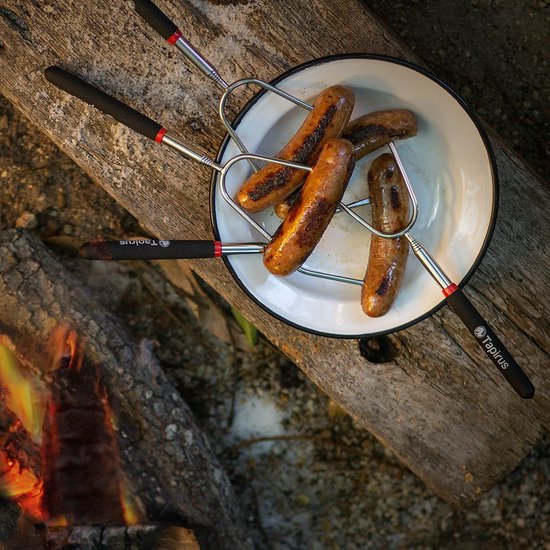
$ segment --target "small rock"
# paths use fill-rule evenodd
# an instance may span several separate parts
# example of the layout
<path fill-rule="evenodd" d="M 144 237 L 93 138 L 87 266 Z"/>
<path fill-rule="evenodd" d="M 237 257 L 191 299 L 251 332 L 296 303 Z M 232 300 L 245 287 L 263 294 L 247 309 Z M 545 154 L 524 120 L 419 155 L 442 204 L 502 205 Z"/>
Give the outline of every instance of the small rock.
<path fill-rule="evenodd" d="M 166 414 L 166 409 L 164 404 L 160 401 L 156 401 L 153 406 L 153 408 L 155 412 L 158 416 L 162 416 Z"/>
<path fill-rule="evenodd" d="M 190 446 L 193 442 L 193 432 L 190 430 L 185 430 L 184 435 L 186 446 Z"/>
<path fill-rule="evenodd" d="M 37 219 L 35 214 L 27 211 L 24 211 L 15 222 L 15 228 L 26 229 L 33 229 L 37 227 L 38 223 Z"/>
<path fill-rule="evenodd" d="M 172 440 L 176 437 L 177 429 L 177 425 L 173 424 L 169 424 L 165 429 L 166 437 L 166 439 L 171 440 Z"/>

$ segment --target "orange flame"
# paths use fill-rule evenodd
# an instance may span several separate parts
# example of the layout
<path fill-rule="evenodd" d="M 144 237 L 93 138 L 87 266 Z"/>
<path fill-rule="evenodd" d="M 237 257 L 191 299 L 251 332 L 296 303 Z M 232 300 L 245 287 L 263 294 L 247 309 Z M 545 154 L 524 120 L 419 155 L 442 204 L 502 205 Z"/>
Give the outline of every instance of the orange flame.
<path fill-rule="evenodd" d="M 38 378 L 32 378 L 24 373 L 33 369 L 24 358 L 19 357 L 10 341 L 0 335 L 0 391 L 5 390 L 4 403 L 18 419 L 10 428 L 10 432 L 24 428 L 36 444 L 41 444 L 43 455 L 47 445 L 53 446 L 53 455 L 58 455 L 54 448 L 59 444 L 57 429 L 55 403 L 49 400 L 48 427 L 42 440 L 44 419 L 46 415 L 46 400 L 47 390 Z M 24 512 L 37 521 L 47 521 L 49 525 L 59 526 L 68 524 L 70 520 L 63 514 L 51 518 L 51 511 L 45 503 L 48 497 L 44 491 L 49 491 L 47 477 L 42 465 L 44 481 L 34 469 L 35 465 L 29 465 L 0 439 L 0 494 L 10 498 L 22 508 Z M 78 377 L 85 376 L 86 364 L 82 346 L 76 332 L 65 326 L 58 326 L 51 333 L 49 366 L 41 371 L 55 371 L 60 368 L 69 370 Z M 119 481 L 120 512 L 126 525 L 137 525 L 145 519 L 145 512 L 140 499 L 132 494 L 121 474 Z M 94 383 L 97 398 L 102 402 L 105 413 L 106 430 L 112 437 L 115 456 L 119 453 L 116 442 L 116 420 L 108 401 L 108 397 L 104 387 L 98 380 L 97 388 Z"/>
<path fill-rule="evenodd" d="M 50 527 L 65 527 L 69 525 L 69 520 L 63 515 L 49 520 L 46 524 Z"/>
<path fill-rule="evenodd" d="M 63 359 L 69 358 L 69 368 L 79 371 L 82 366 L 82 354 L 77 353 L 79 349 L 78 339 L 76 331 L 69 329 L 67 326 L 59 325 L 52 330 L 50 341 L 51 341 L 50 349 L 52 350 L 53 368 L 58 368 Z"/>
<path fill-rule="evenodd" d="M 143 508 L 143 505 L 139 499 L 133 495 L 124 482 L 121 485 L 121 502 L 125 524 L 129 526 L 139 524 L 144 520 L 145 516 Z"/>
<path fill-rule="evenodd" d="M 70 363 L 69 368 L 80 370 L 82 366 L 82 359 L 80 355 L 77 361 L 77 338 L 76 331 L 71 330 L 67 336 L 66 340 L 66 344 L 68 348 L 70 356 Z"/>
<path fill-rule="evenodd" d="M 0 344 L 0 384 L 8 393 L 6 401 L 6 405 L 19 419 L 21 423 L 35 442 L 39 442 L 41 438 L 42 428 L 42 423 L 44 412 L 44 404 L 39 391 L 38 391 L 34 382 L 22 374 L 18 367 L 17 359 L 12 352 L 7 346 Z"/>
<path fill-rule="evenodd" d="M 8 456 L 5 452 L 0 450 L 0 493 L 16 501 L 23 509 L 27 514 L 38 520 L 45 520 L 45 514 L 41 506 L 41 502 L 43 490 L 43 482 L 29 469 L 23 468 L 17 461 Z"/>

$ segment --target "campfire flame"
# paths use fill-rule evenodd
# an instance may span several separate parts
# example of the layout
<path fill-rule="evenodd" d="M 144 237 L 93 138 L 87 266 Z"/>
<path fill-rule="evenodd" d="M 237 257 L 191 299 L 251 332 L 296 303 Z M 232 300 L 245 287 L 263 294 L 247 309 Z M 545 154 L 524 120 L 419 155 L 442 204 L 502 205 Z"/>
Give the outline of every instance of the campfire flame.
<path fill-rule="evenodd" d="M 29 469 L 25 468 L 17 461 L 9 456 L 5 451 L 0 450 L 0 494 L 13 499 L 30 516 L 34 519 L 42 521 L 46 519 L 46 515 L 41 505 L 43 490 L 43 482 Z"/>
<path fill-rule="evenodd" d="M 7 392 L 6 406 L 15 414 L 23 426 L 35 442 L 39 443 L 41 438 L 44 409 L 43 400 L 36 386 L 31 379 L 25 377 L 19 370 L 15 356 L 7 346 L 0 344 L 0 384 Z"/>
<path fill-rule="evenodd" d="M 18 360 L 7 344 L 0 343 L 0 387 L 4 397 L 4 405 L 14 414 L 15 420 L 5 433 L 0 434 L 0 494 L 10 498 L 19 504 L 24 511 L 35 520 L 42 521 L 46 516 L 41 506 L 41 502 L 43 491 L 43 484 L 37 473 L 32 466 L 40 467 L 38 463 L 31 466 L 32 458 L 28 457 L 28 464 L 21 463 L 18 459 L 14 447 L 16 441 L 27 438 L 29 447 L 40 443 L 41 439 L 44 403 L 37 385 L 31 378 L 24 375 L 18 367 Z M 4 338 L 2 342 L 9 342 Z"/>
<path fill-rule="evenodd" d="M 128 488 L 124 481 L 121 485 L 121 497 L 124 520 L 126 525 L 130 526 L 139 524 L 143 521 L 145 516 L 142 503 Z"/>
<path fill-rule="evenodd" d="M 39 382 L 22 373 L 15 355 L 0 336 L 0 396 L 4 395 L 4 402 L 17 419 L 3 437 L 0 433 L 0 493 L 14 500 L 32 518 L 55 526 L 94 523 L 135 525 L 144 519 L 143 505 L 129 491 L 120 469 L 118 447 L 115 435 L 113 412 L 109 405 L 106 390 L 102 382 L 99 367 L 86 359 L 77 332 L 66 327 L 57 327 L 51 334 L 49 367 L 43 370 L 49 377 L 49 392 L 43 391 Z M 37 445 L 41 445 L 42 463 L 28 465 L 25 450 L 17 452 L 17 441 L 8 443 L 11 431 L 27 440 L 32 439 L 33 452 L 38 455 Z M 49 393 L 47 404 L 44 396 Z"/>
<path fill-rule="evenodd" d="M 82 368 L 83 354 L 79 348 L 78 338 L 76 332 L 63 325 L 59 325 L 52 330 L 50 341 L 50 348 L 52 356 L 52 366 L 54 371 L 64 365 L 71 369 L 78 371 Z M 66 360 L 69 363 L 66 365 Z"/>

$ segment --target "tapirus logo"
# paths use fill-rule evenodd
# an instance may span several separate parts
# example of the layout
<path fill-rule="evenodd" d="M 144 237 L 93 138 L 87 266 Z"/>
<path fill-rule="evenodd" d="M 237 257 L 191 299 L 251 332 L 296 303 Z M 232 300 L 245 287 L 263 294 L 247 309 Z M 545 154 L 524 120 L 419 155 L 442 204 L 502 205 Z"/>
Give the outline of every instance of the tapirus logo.
<path fill-rule="evenodd" d="M 145 240 L 134 239 L 130 240 L 120 240 L 119 243 L 121 245 L 129 245 L 138 247 L 143 245 L 150 246 L 160 246 L 164 248 L 170 247 L 171 241 L 167 240 Z"/>
<path fill-rule="evenodd" d="M 155 240 L 133 239 L 131 240 L 123 240 L 119 241 L 120 246 L 121 245 L 128 245 L 137 247 L 145 245 L 150 246 L 157 246 L 157 242 Z"/>
<path fill-rule="evenodd" d="M 493 343 L 493 341 L 490 335 L 487 335 L 487 328 L 481 324 L 474 329 L 474 334 L 477 339 L 481 341 L 481 345 L 485 348 L 488 355 L 492 356 L 494 361 L 502 370 L 506 370 L 509 365 L 505 358 L 502 356 L 501 352 Z"/>
<path fill-rule="evenodd" d="M 487 331 L 486 327 L 485 327 L 481 325 L 474 329 L 474 334 L 477 339 L 482 338 L 486 335 Z"/>

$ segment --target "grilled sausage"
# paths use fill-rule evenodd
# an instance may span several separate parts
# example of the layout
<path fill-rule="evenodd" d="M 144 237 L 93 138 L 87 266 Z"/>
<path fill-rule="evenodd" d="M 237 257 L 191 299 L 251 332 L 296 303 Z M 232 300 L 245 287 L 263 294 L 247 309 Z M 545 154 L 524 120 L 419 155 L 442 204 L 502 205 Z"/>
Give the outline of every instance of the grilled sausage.
<path fill-rule="evenodd" d="M 404 237 L 390 239 L 372 235 L 371 240 L 368 265 L 362 287 L 361 299 L 363 311 L 370 317 L 377 317 L 385 315 L 394 301 L 401 284 L 405 270 L 408 253 L 408 240 Z M 403 229 L 409 220 L 409 200 L 405 183 L 393 156 L 386 153 L 376 158 L 369 169 L 368 176 L 369 193 L 372 203 L 372 223 L 375 228 L 386 233 L 394 233 Z"/>
<path fill-rule="evenodd" d="M 348 140 L 332 139 L 325 145 L 313 170 L 308 177 L 297 199 L 264 251 L 264 264 L 270 272 L 276 275 L 287 275 L 298 269 L 311 253 L 321 238 L 333 215 L 343 195 L 355 164 L 353 145 Z"/>
<path fill-rule="evenodd" d="M 404 109 L 391 109 L 378 111 L 369 113 L 349 123 L 342 134 L 342 138 L 347 139 L 355 145 L 355 149 L 356 159 L 358 160 L 373 151 L 387 144 L 392 140 L 403 139 L 416 135 L 418 128 L 418 124 L 415 116 L 411 111 Z"/>
<path fill-rule="evenodd" d="M 403 109 L 392 109 L 369 113 L 349 123 L 343 132 L 342 138 L 347 139 L 355 145 L 355 155 L 357 160 L 396 139 L 404 139 L 416 135 L 418 127 L 415 115 L 410 111 Z M 275 205 L 274 209 L 277 216 L 284 219 L 293 201 L 294 193 Z"/>
<path fill-rule="evenodd" d="M 296 189 L 296 190 L 283 200 L 274 205 L 274 212 L 280 219 L 284 219 L 292 206 L 296 201 L 301 191 L 301 188 Z"/>
<path fill-rule="evenodd" d="M 354 95 L 351 88 L 339 85 L 326 88 L 317 98 L 310 113 L 298 131 L 283 149 L 275 156 L 280 159 L 292 161 L 311 166 L 315 163 L 324 145 L 332 138 L 339 137 L 347 124 L 354 106 Z M 250 212 L 258 212 L 284 199 L 303 183 L 307 175 L 305 170 L 288 167 L 274 163 L 268 163 L 257 172 L 247 179 L 238 192 L 236 198 L 241 207 Z"/>

